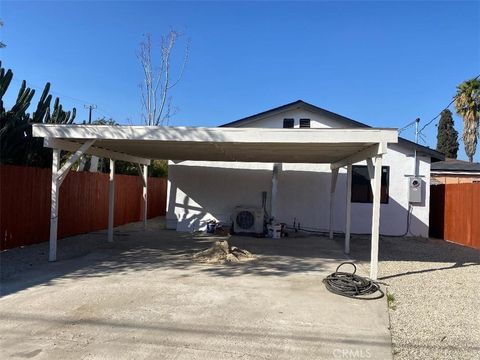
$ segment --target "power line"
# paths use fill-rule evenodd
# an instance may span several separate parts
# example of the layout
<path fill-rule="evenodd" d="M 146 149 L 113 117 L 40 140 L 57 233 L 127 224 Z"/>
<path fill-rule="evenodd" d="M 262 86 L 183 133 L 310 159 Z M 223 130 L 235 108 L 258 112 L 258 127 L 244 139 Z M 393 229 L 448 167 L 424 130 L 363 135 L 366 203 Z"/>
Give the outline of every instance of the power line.
<path fill-rule="evenodd" d="M 423 132 L 429 125 L 441 116 L 442 112 L 446 109 L 447 109 L 454 103 L 455 99 L 455 96 L 449 103 L 446 107 L 445 107 L 434 117 L 430 120 L 419 130 L 418 131 L 418 127 L 419 119 L 414 120 L 398 130 L 399 134 L 400 133 L 416 124 L 415 139 L 416 144 L 420 140 L 426 144 L 427 144 L 426 140 L 426 136 Z M 480 74 L 473 78 L 473 80 L 477 80 L 480 76 Z"/>
<path fill-rule="evenodd" d="M 84 104 L 93 104 L 93 102 L 78 98 L 70 96 L 60 92 L 51 90 L 50 88 L 49 92 L 55 95 L 60 97 L 69 99 L 74 101 L 85 106 Z M 98 112 L 107 117 L 113 118 L 114 117 L 109 114 L 109 111 L 102 107 L 98 107 L 97 105 L 92 105 L 95 107 L 92 109 L 97 109 L 97 113 Z M 27 83 L 27 87 L 29 87 L 37 91 L 41 91 L 41 87 L 31 83 Z M 13 77 L 12 81 L 18 84 L 20 84 L 23 82 L 14 78 Z M 98 111 L 98 110 L 102 110 L 103 111 Z"/>
<path fill-rule="evenodd" d="M 440 117 L 442 112 L 446 109 L 447 109 L 454 103 L 455 99 L 455 96 L 446 107 L 442 109 L 443 110 L 437 115 L 429 121 L 421 128 L 419 132 L 421 133 L 424 129 L 428 126 L 439 117 Z M 480 76 L 480 74 L 479 74 L 472 80 L 477 80 Z"/>
<path fill-rule="evenodd" d="M 400 133 L 409 128 L 417 123 L 417 119 L 409 123 L 403 127 L 398 130 L 399 134 Z"/>
<path fill-rule="evenodd" d="M 440 117 L 443 111 L 447 109 L 452 105 L 455 100 L 455 97 L 446 107 L 442 109 L 442 111 L 429 121 L 420 129 L 420 133 L 421 132 L 434 121 L 439 117 Z"/>
<path fill-rule="evenodd" d="M 76 98 L 50 89 L 49 92 L 53 94 L 58 95 L 63 97 L 68 98 L 77 102 L 86 103 L 92 103 L 84 99 L 82 99 Z M 31 83 L 27 83 L 27 87 L 29 87 L 38 91 L 40 91 L 41 87 Z M 17 84 L 21 84 L 23 82 L 14 78 L 11 80 L 17 83 Z"/>

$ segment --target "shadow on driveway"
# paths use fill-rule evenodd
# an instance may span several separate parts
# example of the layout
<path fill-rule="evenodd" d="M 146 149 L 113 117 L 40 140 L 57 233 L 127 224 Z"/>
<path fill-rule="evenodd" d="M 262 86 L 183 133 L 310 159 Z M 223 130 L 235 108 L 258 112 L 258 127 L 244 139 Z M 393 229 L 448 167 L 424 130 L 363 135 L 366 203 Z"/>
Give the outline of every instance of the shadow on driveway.
<path fill-rule="evenodd" d="M 409 237 L 390 237 L 382 236 L 379 245 L 379 260 L 382 262 L 412 262 L 427 263 L 434 266 L 426 269 L 416 270 L 410 270 L 399 273 L 389 274 L 382 274 L 382 264 L 379 265 L 380 274 L 379 279 L 383 280 L 416 274 L 480 265 L 480 251 L 475 249 L 453 243 L 443 240 L 431 238 L 430 239 Z M 351 253 L 354 258 L 361 261 L 366 262 L 370 262 L 370 239 L 365 236 L 355 236 L 351 242 Z"/>
<path fill-rule="evenodd" d="M 325 272 L 339 263 L 338 259 L 347 259 L 342 252 L 340 242 L 323 237 L 285 238 L 277 239 L 234 236 L 228 239 L 230 244 L 248 250 L 258 257 L 251 262 L 216 265 L 195 263 L 190 258 L 196 252 L 208 248 L 214 241 L 223 238 L 199 234 L 181 233 L 163 228 L 163 218 L 149 220 L 148 230 L 144 231 L 141 223 L 130 224 L 115 228 L 114 243 L 106 242 L 106 232 L 97 232 L 60 240 L 58 261 L 53 263 L 47 262 L 48 242 L 2 252 L 2 278 L 1 295 L 4 296 L 37 285 L 49 285 L 58 278 L 74 278 L 101 277 L 129 272 L 162 269 L 188 269 L 213 276 L 233 277 L 246 275 L 273 276 L 288 276 L 296 273 Z M 75 249 L 69 251 L 69 245 Z M 30 262 L 32 266 L 24 266 Z"/>

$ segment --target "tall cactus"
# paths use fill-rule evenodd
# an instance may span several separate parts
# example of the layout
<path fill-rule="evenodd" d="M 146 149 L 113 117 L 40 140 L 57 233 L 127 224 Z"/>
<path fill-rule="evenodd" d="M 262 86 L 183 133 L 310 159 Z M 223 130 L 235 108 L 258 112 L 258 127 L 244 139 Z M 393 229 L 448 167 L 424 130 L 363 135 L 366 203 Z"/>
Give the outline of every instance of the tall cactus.
<path fill-rule="evenodd" d="M 26 81 L 24 80 L 23 79 L 21 87 L 18 93 L 17 99 L 15 104 L 12 108 L 11 111 L 14 113 L 21 115 L 25 114 L 26 111 L 30 105 L 32 99 L 35 93 L 35 90 L 26 87 Z"/>
<path fill-rule="evenodd" d="M 62 107 L 63 106 L 59 103 L 59 99 L 58 96 L 55 100 L 52 114 L 51 115 L 48 122 L 50 123 L 59 124 L 69 124 L 73 123 L 74 120 L 76 115 L 76 110 L 74 107 L 71 113 L 70 111 L 65 112 Z"/>
<path fill-rule="evenodd" d="M 7 90 L 13 77 L 13 73 L 10 69 L 6 71 L 5 70 L 1 65 L 1 60 L 0 62 L 0 118 L 3 119 L 3 115 L 6 111 L 4 107 L 3 101 L 3 97 Z M 0 127 L 3 128 L 3 122 Z"/>
<path fill-rule="evenodd" d="M 15 103 L 9 111 L 5 109 L 3 103 L 3 97 L 7 91 L 13 77 L 12 70 L 5 71 L 0 61 L 0 164 L 4 163 L 39 166 L 43 167 L 51 165 L 51 150 L 43 147 L 43 140 L 39 138 L 34 138 L 32 132 L 32 123 L 45 123 L 68 124 L 73 123 L 76 113 L 75 107 L 72 111 L 64 111 L 57 97 L 53 107 L 53 113 L 50 112 L 50 105 L 53 96 L 49 94 L 50 88 L 50 83 L 47 83 L 37 104 L 36 109 L 31 116 L 26 112 L 30 106 L 36 90 L 27 87 L 26 81 L 22 81 Z"/>
<path fill-rule="evenodd" d="M 52 96 L 48 94 L 48 93 L 50 89 L 50 83 L 47 83 L 44 89 L 37 105 L 36 111 L 32 114 L 32 122 L 35 123 L 43 123 L 46 118 L 49 118 L 49 114 L 50 110 L 49 109 Z"/>
<path fill-rule="evenodd" d="M 7 90 L 13 77 L 13 73 L 10 69 L 6 71 L 5 70 L 1 65 L 1 60 L 0 62 L 0 99 L 3 99 L 3 97 Z M 4 112 L 3 104 L 3 102 L 0 109 L 0 111 Z"/>
<path fill-rule="evenodd" d="M 14 163 L 21 162 L 24 157 L 26 142 L 25 133 L 28 132 L 31 127 L 29 123 L 29 116 L 26 112 L 29 106 L 35 92 L 31 89 L 26 87 L 25 81 L 23 81 L 17 96 L 16 102 L 9 111 L 3 111 L 0 115 L 0 123 L 1 127 L 0 132 L 0 155 L 1 163 Z M 8 82 L 2 91 L 2 108 L 3 106 L 3 96 L 8 88 L 9 82 Z M 0 71 L 0 73 L 4 73 L 4 71 Z"/>

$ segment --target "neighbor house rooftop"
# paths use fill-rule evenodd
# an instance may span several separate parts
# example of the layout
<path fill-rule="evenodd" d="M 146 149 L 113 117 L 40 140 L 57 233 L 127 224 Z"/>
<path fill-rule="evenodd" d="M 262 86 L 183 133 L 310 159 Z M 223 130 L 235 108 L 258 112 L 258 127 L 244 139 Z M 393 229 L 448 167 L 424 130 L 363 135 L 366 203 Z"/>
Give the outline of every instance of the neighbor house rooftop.
<path fill-rule="evenodd" d="M 454 159 L 447 159 L 444 161 L 437 162 L 431 164 L 431 171 L 436 173 L 439 172 L 465 172 L 480 173 L 480 163 L 471 163 L 467 161 L 460 160 Z"/>

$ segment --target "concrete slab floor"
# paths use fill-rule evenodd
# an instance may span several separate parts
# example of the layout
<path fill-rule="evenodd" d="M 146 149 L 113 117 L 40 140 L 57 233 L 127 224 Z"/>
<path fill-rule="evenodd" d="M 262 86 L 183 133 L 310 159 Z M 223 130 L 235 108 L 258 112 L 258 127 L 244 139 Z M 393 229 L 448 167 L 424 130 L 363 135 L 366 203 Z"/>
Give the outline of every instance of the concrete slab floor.
<path fill-rule="evenodd" d="M 137 223 L 116 228 L 115 243 L 109 244 L 96 234 L 101 244 L 85 255 L 52 263 L 42 262 L 25 271 L 3 280 L 0 304 L 0 346 L 3 358 L 66 359 L 234 359 L 391 359 L 391 342 L 386 299 L 371 301 L 353 300 L 329 293 L 320 281 L 346 259 L 341 250 L 341 243 L 318 237 L 275 239 L 260 239 L 234 236 L 229 241 L 260 256 L 253 262 L 228 265 L 209 265 L 192 263 L 188 257 L 194 252 L 207 247 L 215 239 L 163 230 L 158 220 L 152 220 L 146 233 Z M 360 267 L 360 272 L 366 275 L 368 269 Z M 67 243 L 59 240 L 59 248 Z"/>

